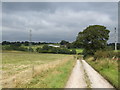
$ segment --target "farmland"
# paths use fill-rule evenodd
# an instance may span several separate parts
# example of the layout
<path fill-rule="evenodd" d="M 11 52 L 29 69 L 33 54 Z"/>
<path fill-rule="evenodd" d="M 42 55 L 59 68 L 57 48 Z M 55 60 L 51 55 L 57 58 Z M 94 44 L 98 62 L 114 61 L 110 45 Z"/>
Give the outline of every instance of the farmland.
<path fill-rule="evenodd" d="M 3 76 L 2 78 L 3 82 L 8 80 L 9 79 L 15 78 L 16 80 L 15 84 L 9 86 L 9 84 L 5 85 L 4 83 L 3 87 L 35 87 L 63 87 L 67 80 L 70 72 L 71 72 L 71 70 L 74 65 L 75 59 L 74 61 L 73 55 L 55 54 L 47 54 L 31 53 L 19 51 L 3 51 L 2 56 L 2 64 Z M 41 79 L 45 82 L 47 86 L 39 84 L 36 86 L 37 82 L 38 84 L 38 80 L 39 78 L 41 82 Z M 59 79 L 63 78 L 63 81 L 60 81 L 58 85 L 57 83 L 58 86 L 56 86 L 54 79 L 55 80 L 61 80 Z M 50 79 L 50 82 L 53 75 L 54 77 L 53 84 L 49 85 L 48 84 Z M 21 84 L 21 82 L 27 81 L 28 80 L 27 84 Z M 25 80 L 18 80 L 18 77 L 22 77 L 22 79 L 27 79 Z M 29 73 L 28 76 L 27 75 L 26 77 L 27 73 Z M 31 82 L 35 82 L 33 83 L 31 85 Z"/>

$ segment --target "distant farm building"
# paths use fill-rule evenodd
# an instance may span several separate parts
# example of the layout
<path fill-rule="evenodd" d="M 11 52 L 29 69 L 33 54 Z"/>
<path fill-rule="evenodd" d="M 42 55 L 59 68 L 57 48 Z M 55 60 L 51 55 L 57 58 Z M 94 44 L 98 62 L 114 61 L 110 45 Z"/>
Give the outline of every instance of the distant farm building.
<path fill-rule="evenodd" d="M 53 44 L 47 46 L 56 47 L 61 47 L 57 45 L 51 45 Z"/>

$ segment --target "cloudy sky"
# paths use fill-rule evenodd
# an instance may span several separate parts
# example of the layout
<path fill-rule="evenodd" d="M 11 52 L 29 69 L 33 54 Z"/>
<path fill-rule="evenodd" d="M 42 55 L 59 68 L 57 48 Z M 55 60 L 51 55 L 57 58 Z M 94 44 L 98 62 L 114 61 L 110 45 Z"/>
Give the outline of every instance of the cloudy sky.
<path fill-rule="evenodd" d="M 14 41 L 24 41 L 29 40 L 29 31 L 31 28 L 32 32 L 32 41 L 39 41 L 54 42 L 58 42 L 62 40 L 73 41 L 76 39 L 76 35 L 81 31 L 90 25 L 95 25 L 95 24 L 99 25 L 103 25 L 107 27 L 111 32 L 110 34 L 110 38 L 109 42 L 113 42 L 114 40 L 114 27 L 117 27 L 118 21 L 118 6 L 117 2 L 3 2 L 2 5 L 2 24 L 3 34 L 2 32 L 3 38 L 1 39 L 5 40 Z"/>

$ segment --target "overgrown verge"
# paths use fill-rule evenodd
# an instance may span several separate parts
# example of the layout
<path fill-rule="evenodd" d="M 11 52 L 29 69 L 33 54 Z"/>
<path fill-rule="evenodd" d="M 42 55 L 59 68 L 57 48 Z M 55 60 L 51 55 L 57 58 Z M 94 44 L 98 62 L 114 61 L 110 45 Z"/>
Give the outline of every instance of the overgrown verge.
<path fill-rule="evenodd" d="M 72 69 L 75 63 L 75 60 L 73 58 L 69 58 L 71 59 L 67 60 L 67 62 L 62 61 L 64 62 L 60 64 L 53 68 L 49 68 L 48 70 L 43 71 L 40 73 L 39 73 L 32 78 L 27 84 L 22 85 L 18 85 L 17 87 L 28 88 L 64 88 L 65 85 L 68 79 Z"/>
<path fill-rule="evenodd" d="M 89 57 L 85 59 L 87 60 L 86 61 L 97 71 L 106 79 L 116 88 L 120 87 L 118 85 L 118 61 L 110 58 L 99 58 L 94 61 L 94 58 L 93 57 Z"/>

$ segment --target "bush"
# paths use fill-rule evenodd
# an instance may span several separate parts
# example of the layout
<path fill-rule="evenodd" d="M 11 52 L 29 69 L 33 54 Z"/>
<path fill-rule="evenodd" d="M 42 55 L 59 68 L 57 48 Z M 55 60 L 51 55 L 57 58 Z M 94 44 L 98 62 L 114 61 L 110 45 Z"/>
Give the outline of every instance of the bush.
<path fill-rule="evenodd" d="M 2 50 L 13 50 L 24 51 L 28 51 L 28 49 L 20 46 L 21 45 L 16 45 L 12 44 L 10 45 L 4 45 L 2 46 Z"/>

